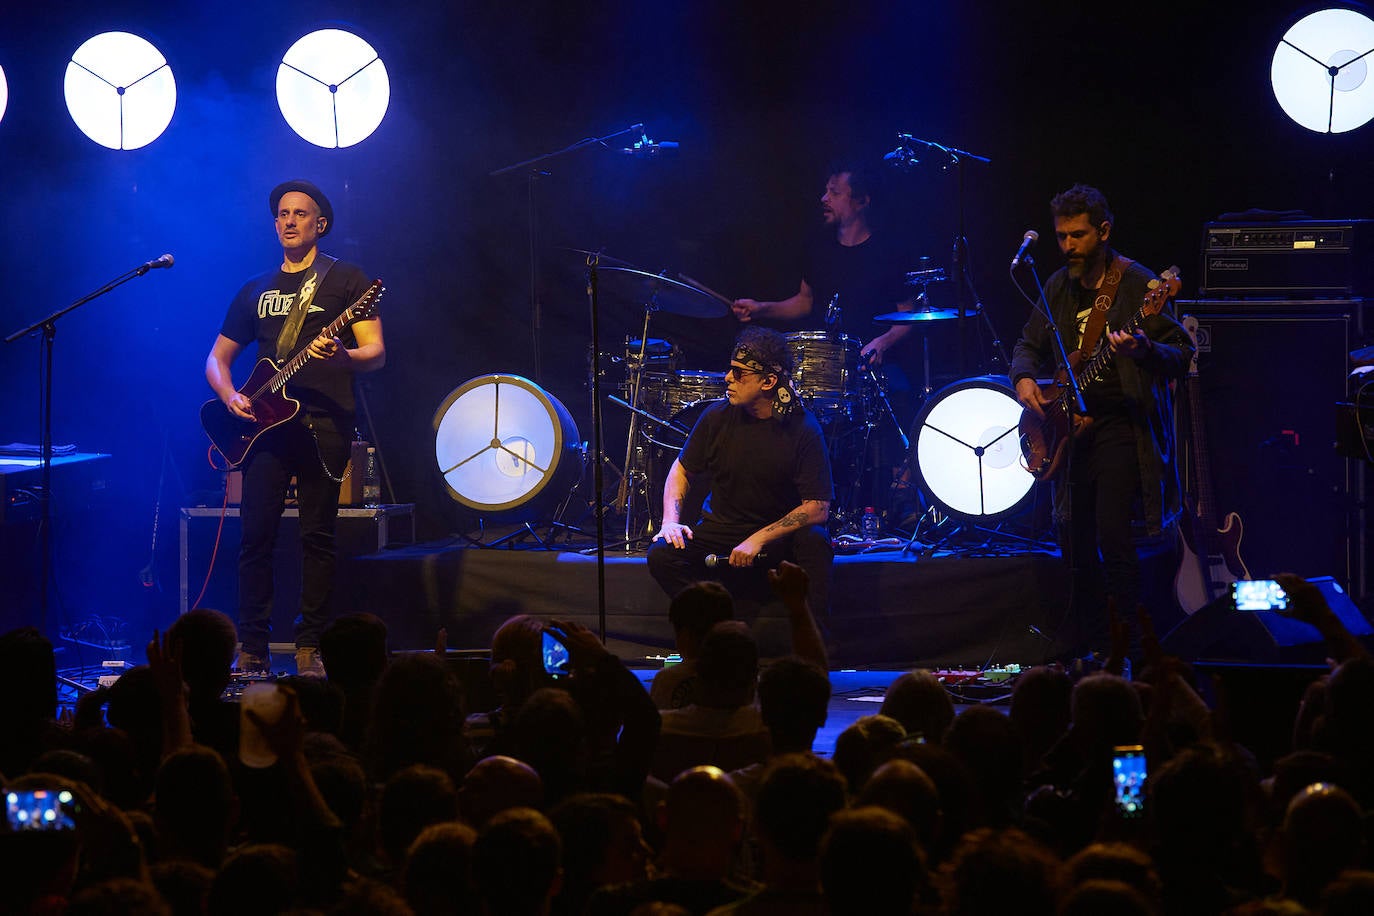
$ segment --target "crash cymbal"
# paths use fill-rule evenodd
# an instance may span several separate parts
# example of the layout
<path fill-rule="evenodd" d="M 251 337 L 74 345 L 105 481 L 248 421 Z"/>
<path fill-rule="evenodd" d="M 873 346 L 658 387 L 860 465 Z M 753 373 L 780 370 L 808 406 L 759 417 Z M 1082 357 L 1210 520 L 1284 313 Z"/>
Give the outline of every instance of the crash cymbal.
<path fill-rule="evenodd" d="M 704 290 L 663 275 L 621 266 L 601 267 L 599 274 L 605 291 L 614 298 L 640 305 L 648 305 L 658 310 L 689 317 L 706 318 L 720 317 L 727 314 L 728 306 Z"/>
<path fill-rule="evenodd" d="M 874 322 L 881 323 L 900 324 L 951 319 L 958 319 L 960 310 L 954 308 L 940 309 L 929 308 L 910 311 L 899 311 L 877 315 L 873 318 Z M 965 309 L 965 317 L 974 317 L 979 314 L 978 309 Z"/>

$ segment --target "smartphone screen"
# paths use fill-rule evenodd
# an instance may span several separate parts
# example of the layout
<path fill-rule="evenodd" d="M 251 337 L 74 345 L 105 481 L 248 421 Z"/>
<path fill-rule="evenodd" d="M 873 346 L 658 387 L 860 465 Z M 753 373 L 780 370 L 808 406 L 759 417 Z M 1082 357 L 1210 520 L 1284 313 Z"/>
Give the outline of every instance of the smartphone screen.
<path fill-rule="evenodd" d="M 549 675 L 556 678 L 562 678 L 569 675 L 569 654 L 567 648 L 558 637 L 547 629 L 542 632 L 542 646 L 541 653 L 545 672 Z"/>
<path fill-rule="evenodd" d="M 1119 815 L 1128 818 L 1136 818 L 1144 815 L 1145 785 L 1147 773 L 1146 760 L 1142 745 L 1116 746 L 1113 753 L 1113 775 L 1115 804 Z"/>
<path fill-rule="evenodd" d="M 30 831 L 73 830 L 76 826 L 72 813 L 76 803 L 73 794 L 67 790 L 48 789 L 24 791 L 18 790 L 7 790 L 5 794 L 7 822 L 10 830 L 15 832 Z"/>
<path fill-rule="evenodd" d="M 1279 611 L 1286 610 L 1288 606 L 1288 596 L 1280 584 L 1272 579 L 1263 580 L 1239 580 L 1232 583 L 1233 606 L 1238 611 Z"/>

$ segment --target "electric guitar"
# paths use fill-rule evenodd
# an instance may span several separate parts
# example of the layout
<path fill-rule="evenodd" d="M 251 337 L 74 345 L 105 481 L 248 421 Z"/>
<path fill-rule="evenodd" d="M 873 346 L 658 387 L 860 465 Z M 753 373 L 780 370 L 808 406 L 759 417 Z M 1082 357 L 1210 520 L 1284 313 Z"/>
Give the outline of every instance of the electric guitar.
<path fill-rule="evenodd" d="M 1070 402 L 1073 393 L 1065 370 L 1061 369 L 1052 383 L 1041 388 L 1042 396 L 1053 400 L 1043 408 L 1043 418 L 1024 408 L 1019 422 L 1020 442 L 1026 468 L 1038 480 L 1049 479 L 1056 475 L 1064 463 L 1066 445 L 1090 424 L 1091 418 L 1076 415 L 1070 425 Z M 1145 319 L 1160 312 L 1181 288 L 1177 267 L 1170 267 L 1158 280 L 1153 280 L 1141 306 L 1119 330 L 1129 332 L 1137 330 Z M 1085 391 L 1100 380 L 1116 356 L 1104 342 L 1091 357 L 1085 359 L 1080 349 L 1070 353 L 1068 372 L 1072 372 L 1080 391 Z"/>
<path fill-rule="evenodd" d="M 1188 393 L 1193 480 L 1193 493 L 1184 499 L 1186 511 L 1180 525 L 1182 545 L 1180 566 L 1175 577 L 1175 593 L 1181 608 L 1190 615 L 1219 596 L 1232 581 L 1251 578 L 1239 552 L 1243 531 L 1242 520 L 1236 512 L 1227 513 L 1223 527 L 1216 528 L 1214 502 L 1196 354 L 1185 381 Z M 1182 323 L 1196 343 L 1198 322 L 1194 316 L 1184 316 Z"/>
<path fill-rule="evenodd" d="M 264 357 L 257 362 L 250 377 L 237 391 L 250 399 L 254 420 L 246 420 L 235 416 L 218 398 L 205 401 L 200 411 L 202 425 L 213 446 L 224 458 L 230 468 L 238 467 L 244 461 L 257 439 L 269 430 L 291 420 L 299 412 L 300 402 L 285 393 L 287 382 L 311 359 L 307 345 L 280 366 L 272 357 Z M 375 317 L 378 301 L 384 292 L 381 279 L 376 279 L 361 296 L 321 332 L 324 337 L 336 338 L 348 324 Z"/>

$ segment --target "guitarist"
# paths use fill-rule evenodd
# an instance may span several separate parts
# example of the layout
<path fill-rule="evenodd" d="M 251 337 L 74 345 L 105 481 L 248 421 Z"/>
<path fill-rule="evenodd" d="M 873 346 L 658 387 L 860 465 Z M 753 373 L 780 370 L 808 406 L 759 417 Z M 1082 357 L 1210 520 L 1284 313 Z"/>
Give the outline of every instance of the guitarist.
<path fill-rule="evenodd" d="M 1140 566 L 1132 538 L 1132 520 L 1139 505 L 1149 535 L 1156 536 L 1176 521 L 1180 510 L 1178 475 L 1173 461 L 1172 396 L 1168 385 L 1187 371 L 1194 346 L 1174 317 L 1172 301 L 1133 332 L 1118 330 L 1132 318 L 1145 299 L 1153 273 L 1109 247 L 1114 220 L 1104 196 L 1096 189 L 1079 183 L 1053 198 L 1050 206 L 1058 245 L 1066 263 L 1045 282 L 1044 298 L 1076 366 L 1102 346 L 1115 354 L 1103 376 L 1083 392 L 1088 422 L 1075 418 L 1079 430 L 1067 447 L 1067 469 L 1056 478 L 1054 510 L 1062 548 L 1073 575 L 1070 632 L 1063 637 L 1076 653 L 1109 645 L 1105 596 L 1114 596 L 1123 619 L 1133 621 L 1140 594 Z M 1044 391 L 1035 380 L 1054 371 L 1057 351 L 1047 319 L 1038 309 L 1031 314 L 1016 345 L 1009 375 L 1021 405 L 1038 417 L 1055 401 L 1054 390 Z"/>
<path fill-rule="evenodd" d="M 377 370 L 385 363 L 385 351 L 380 318 L 353 322 L 339 338 L 324 338 L 320 333 L 369 287 L 369 278 L 359 267 L 320 254 L 317 242 L 333 228 L 333 209 L 326 195 L 310 181 L 294 180 L 277 185 L 268 198 L 283 256 L 281 265 L 245 283 L 233 300 L 206 363 L 206 380 L 232 415 L 249 421 L 255 417 L 249 397 L 234 388 L 230 367 L 247 346 L 256 342 L 259 357 L 274 356 L 279 362 L 306 347 L 312 357 L 291 380 L 286 393 L 301 402 L 295 418 L 260 435 L 244 460 L 241 508 L 242 537 L 239 559 L 239 634 L 243 643 L 238 667 L 245 672 L 267 672 L 273 591 L 273 552 L 290 478 L 296 476 L 302 559 L 302 593 L 294 633 L 298 673 L 309 676 L 324 676 L 318 648 L 332 587 L 335 562 L 334 536 L 340 491 L 354 420 L 353 373 Z"/>

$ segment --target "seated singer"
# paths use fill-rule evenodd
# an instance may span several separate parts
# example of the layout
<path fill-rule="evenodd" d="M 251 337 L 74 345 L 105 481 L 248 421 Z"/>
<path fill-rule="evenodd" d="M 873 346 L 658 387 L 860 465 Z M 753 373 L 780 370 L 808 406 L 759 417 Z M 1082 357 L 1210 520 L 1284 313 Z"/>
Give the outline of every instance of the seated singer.
<path fill-rule="evenodd" d="M 768 599 L 769 589 L 762 567 L 791 559 L 809 574 L 809 603 L 818 620 L 826 620 L 834 551 L 825 527 L 834 490 L 827 450 L 817 419 L 802 405 L 790 385 L 792 357 L 781 334 L 751 326 L 737 338 L 727 375 L 727 397 L 705 409 L 670 470 L 664 488 L 663 524 L 648 552 L 649 572 L 670 597 L 689 584 L 702 579 L 718 579 L 738 598 Z M 680 517 L 686 495 L 692 485 L 710 485 L 701 522 Z M 707 566 L 708 555 L 719 557 L 712 567 Z"/>

